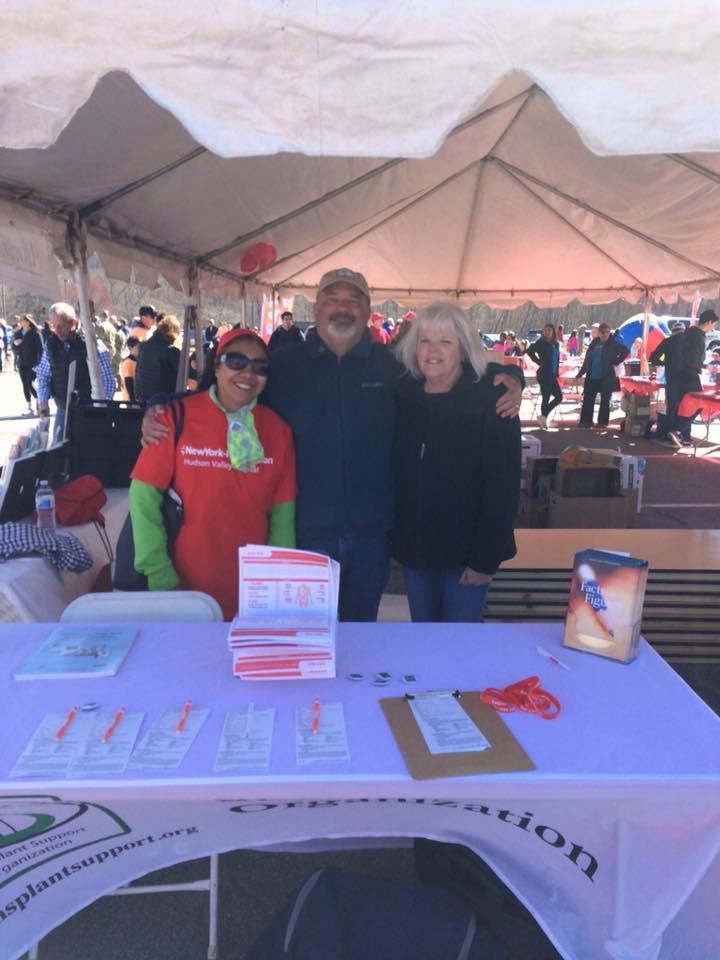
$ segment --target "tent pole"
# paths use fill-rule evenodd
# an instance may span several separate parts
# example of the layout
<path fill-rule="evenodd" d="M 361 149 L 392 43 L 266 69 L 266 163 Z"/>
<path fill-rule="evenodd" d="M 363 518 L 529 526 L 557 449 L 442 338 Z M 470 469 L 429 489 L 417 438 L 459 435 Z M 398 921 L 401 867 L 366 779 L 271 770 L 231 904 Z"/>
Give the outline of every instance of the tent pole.
<path fill-rule="evenodd" d="M 242 283 L 240 288 L 241 294 L 239 301 L 239 321 L 241 326 L 245 327 L 249 326 L 246 320 L 247 311 L 246 300 L 247 295 L 245 283 Z"/>
<path fill-rule="evenodd" d="M 653 297 L 650 291 L 646 289 L 644 300 L 643 334 L 642 338 L 641 365 L 641 374 L 646 377 L 649 372 L 649 367 L 647 353 L 647 343 L 648 339 L 650 318 L 652 311 Z"/>
<path fill-rule="evenodd" d="M 199 286 L 196 262 L 189 266 L 187 273 L 189 288 L 189 298 L 194 302 L 186 304 L 184 313 L 183 340 L 175 387 L 176 393 L 185 392 L 187 385 L 189 369 L 190 345 L 193 334 L 195 343 L 195 356 L 198 378 L 202 374 L 204 359 L 202 348 L 202 338 L 198 304 L 199 298 Z"/>
<path fill-rule="evenodd" d="M 87 263 L 87 249 L 85 225 L 76 210 L 68 220 L 66 232 L 67 244 L 72 259 L 74 275 L 78 298 L 81 329 L 84 335 L 91 388 L 91 398 L 96 399 L 112 399 L 112 397 L 106 398 L 101 376 L 97 344 L 91 312 L 89 291 L 90 287 Z"/>

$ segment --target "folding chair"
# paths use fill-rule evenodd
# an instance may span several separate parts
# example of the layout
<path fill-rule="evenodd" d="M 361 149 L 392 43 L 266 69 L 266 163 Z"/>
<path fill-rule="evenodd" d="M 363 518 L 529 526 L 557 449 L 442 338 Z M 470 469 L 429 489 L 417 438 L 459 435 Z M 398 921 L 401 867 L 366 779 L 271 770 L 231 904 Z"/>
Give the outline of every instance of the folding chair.
<path fill-rule="evenodd" d="M 200 591 L 146 591 L 140 592 L 115 591 L 106 593 L 88 593 L 73 600 L 63 611 L 60 617 L 60 621 L 130 621 L 134 620 L 149 621 L 222 621 L 222 613 L 219 605 L 214 598 Z"/>
<path fill-rule="evenodd" d="M 61 622 L 76 621 L 178 621 L 182 620 L 203 621 L 222 621 L 222 613 L 218 603 L 207 594 L 197 591 L 180 591 L 134 592 L 116 591 L 111 593 L 92 593 L 78 597 L 65 608 L 60 618 Z M 164 893 L 186 891 L 209 892 L 209 909 L 208 960 L 217 960 L 217 939 L 219 888 L 219 854 L 212 854 L 209 859 L 209 875 L 199 880 L 182 883 L 140 885 L 122 887 L 106 895 L 131 895 L 147 893 Z M 29 960 L 38 960 L 39 941 L 30 948 L 28 955 Z"/>

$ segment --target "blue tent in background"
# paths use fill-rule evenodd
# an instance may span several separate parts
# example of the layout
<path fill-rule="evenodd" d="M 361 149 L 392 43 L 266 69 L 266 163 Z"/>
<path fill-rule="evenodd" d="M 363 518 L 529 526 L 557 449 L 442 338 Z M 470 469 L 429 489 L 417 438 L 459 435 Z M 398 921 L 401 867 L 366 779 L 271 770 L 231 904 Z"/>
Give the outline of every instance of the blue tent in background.
<path fill-rule="evenodd" d="M 615 332 L 615 337 L 630 349 L 635 339 L 642 339 L 643 333 L 644 314 L 640 313 L 624 321 Z M 648 355 L 666 337 L 670 336 L 671 330 L 665 319 L 650 315 L 647 348 Z"/>

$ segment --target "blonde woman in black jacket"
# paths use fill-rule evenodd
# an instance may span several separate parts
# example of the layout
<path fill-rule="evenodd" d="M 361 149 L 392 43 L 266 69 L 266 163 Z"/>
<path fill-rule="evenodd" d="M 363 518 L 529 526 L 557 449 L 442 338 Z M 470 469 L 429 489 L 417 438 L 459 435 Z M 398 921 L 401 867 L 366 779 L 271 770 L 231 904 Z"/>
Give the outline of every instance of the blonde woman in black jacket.
<path fill-rule="evenodd" d="M 518 418 L 500 418 L 495 411 L 497 397 L 505 388 L 493 386 L 493 378 L 503 368 L 489 362 L 481 339 L 457 305 L 440 301 L 420 310 L 409 332 L 397 348 L 396 356 L 407 368 L 396 389 L 394 460 L 396 502 L 392 552 L 402 566 L 413 621 L 475 622 L 481 620 L 489 584 L 500 563 L 516 554 L 513 530 L 520 488 L 520 427 Z"/>

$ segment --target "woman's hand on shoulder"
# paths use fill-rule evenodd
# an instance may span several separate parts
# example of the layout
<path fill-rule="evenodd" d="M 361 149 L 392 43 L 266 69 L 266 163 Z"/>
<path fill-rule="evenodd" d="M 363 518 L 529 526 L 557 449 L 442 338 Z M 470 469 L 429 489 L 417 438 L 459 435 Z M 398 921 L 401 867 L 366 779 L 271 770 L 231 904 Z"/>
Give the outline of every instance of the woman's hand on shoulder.
<path fill-rule="evenodd" d="M 517 416 L 519 413 L 523 387 L 518 377 L 508 373 L 499 373 L 493 378 L 493 386 L 505 386 L 506 390 L 498 399 L 496 403 L 496 413 L 503 418 L 509 418 Z"/>
<path fill-rule="evenodd" d="M 479 572 L 469 567 L 466 567 L 461 576 L 459 582 L 461 585 L 470 586 L 482 586 L 490 584 L 492 579 L 492 575 Z"/>
<path fill-rule="evenodd" d="M 157 445 L 169 435 L 169 429 L 165 424 L 161 423 L 159 418 L 165 413 L 166 409 L 165 405 L 161 404 L 157 404 L 147 409 L 142 421 L 141 429 L 142 433 L 141 440 L 142 447 Z"/>

